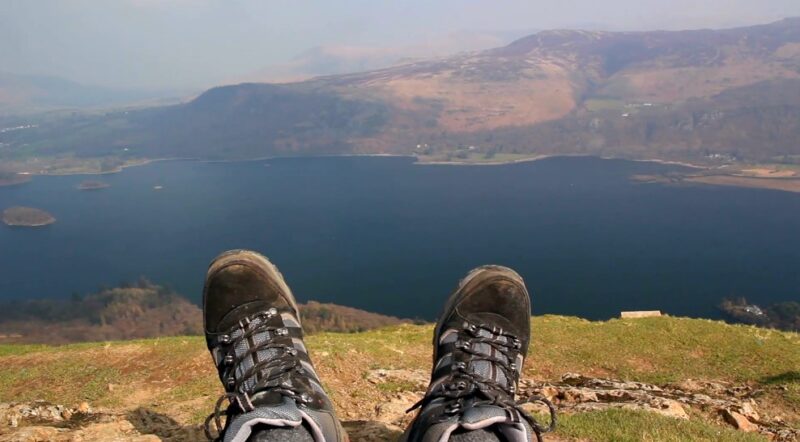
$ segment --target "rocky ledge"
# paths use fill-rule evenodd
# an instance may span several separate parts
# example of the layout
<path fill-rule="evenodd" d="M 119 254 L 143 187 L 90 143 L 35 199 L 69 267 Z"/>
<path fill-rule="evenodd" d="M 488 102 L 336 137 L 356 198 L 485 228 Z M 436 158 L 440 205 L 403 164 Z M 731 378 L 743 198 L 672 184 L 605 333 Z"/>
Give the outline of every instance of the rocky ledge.
<path fill-rule="evenodd" d="M 675 384 L 659 385 L 589 377 L 568 372 L 557 383 L 529 381 L 521 381 L 520 397 L 538 396 L 547 398 L 555 404 L 561 414 L 570 414 L 615 408 L 647 411 L 676 419 L 689 419 L 691 415 L 700 414 L 741 431 L 759 433 L 771 440 L 782 442 L 795 441 L 800 437 L 800 429 L 792 427 L 781 418 L 759 408 L 757 399 L 763 392 L 748 386 L 719 382 L 688 380 Z M 114 440 L 124 442 L 186 441 L 203 440 L 203 433 L 199 425 L 183 425 L 170 417 L 141 407 L 123 410 L 101 408 L 95 409 L 85 402 L 71 408 L 39 401 L 30 403 L 12 403 L 0 404 L 0 440 L 33 441 Z M 375 407 L 371 420 L 346 420 L 353 417 L 346 409 L 339 412 L 352 441 L 372 442 L 396 440 L 412 416 L 405 411 L 422 397 L 428 381 L 427 374 L 421 370 L 374 369 L 367 373 L 367 382 L 378 385 L 403 383 L 412 389 L 396 393 L 391 399 Z M 544 405 L 530 404 L 529 411 L 545 413 Z M 548 440 L 563 441 L 557 437 L 548 437 Z"/>

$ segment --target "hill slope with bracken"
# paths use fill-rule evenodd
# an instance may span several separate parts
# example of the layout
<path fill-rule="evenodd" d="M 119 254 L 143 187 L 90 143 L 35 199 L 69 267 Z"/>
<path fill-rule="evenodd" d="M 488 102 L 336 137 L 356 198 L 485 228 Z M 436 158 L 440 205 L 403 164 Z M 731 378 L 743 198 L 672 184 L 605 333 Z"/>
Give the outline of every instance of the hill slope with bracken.
<path fill-rule="evenodd" d="M 202 312 L 199 307 L 177 293 L 143 279 L 135 284 L 108 289 L 84 296 L 75 295 L 71 300 L 44 299 L 5 301 L 0 304 L 0 344 L 18 343 L 44 343 L 52 345 L 92 341 L 132 339 L 203 334 Z M 310 301 L 300 305 L 300 313 L 306 333 L 326 332 L 355 332 L 404 323 L 409 321 L 344 306 Z"/>
<path fill-rule="evenodd" d="M 477 155 L 587 154 L 652 159 L 701 160 L 715 155 L 752 162 L 800 162 L 800 18 L 736 29 L 665 32 L 625 32 L 545 31 L 526 37 L 500 48 L 407 64 L 365 73 L 331 76 L 291 84 L 247 84 L 214 88 L 188 103 L 175 106 L 44 121 L 32 129 L 10 132 L 2 136 L 4 158 L 21 161 L 31 155 L 119 156 L 125 158 L 187 157 L 212 158 L 252 158 L 276 155 L 359 153 L 415 154 L 430 159 L 466 158 Z"/>
<path fill-rule="evenodd" d="M 598 322 L 546 315 L 532 319 L 533 338 L 520 385 L 520 397 L 536 394 L 550 397 L 559 409 L 559 428 L 548 441 L 738 441 L 795 440 L 800 434 L 800 337 L 796 334 L 710 321 L 668 317 Z M 0 440 L 47 440 L 202 441 L 201 423 L 222 391 L 202 337 L 177 337 L 146 340 L 61 346 L 0 345 Z M 351 334 L 321 333 L 306 339 L 315 365 L 353 442 L 395 441 L 411 417 L 404 412 L 425 393 L 431 361 L 430 325 L 401 325 L 395 327 Z"/>

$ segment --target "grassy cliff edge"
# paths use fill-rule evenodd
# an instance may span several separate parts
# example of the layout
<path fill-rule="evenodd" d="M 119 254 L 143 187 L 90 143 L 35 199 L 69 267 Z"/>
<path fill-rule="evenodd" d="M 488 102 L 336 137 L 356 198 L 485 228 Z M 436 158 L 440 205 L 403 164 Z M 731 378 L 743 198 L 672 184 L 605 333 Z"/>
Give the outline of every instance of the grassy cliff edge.
<path fill-rule="evenodd" d="M 670 385 L 712 381 L 734 394 L 745 395 L 759 409 L 762 421 L 782 422 L 786 428 L 800 428 L 800 335 L 706 320 L 669 317 L 595 322 L 569 317 L 545 316 L 533 318 L 534 337 L 523 377 L 523 390 L 558 382 L 565 373 L 580 373 L 586 376 L 652 383 L 666 389 Z M 221 390 L 201 337 L 173 337 L 133 341 L 77 344 L 54 347 L 38 345 L 0 345 L 0 402 L 27 402 L 41 400 L 68 406 L 88 402 L 97 415 L 118 416 L 137 434 L 154 434 L 164 440 L 191 440 L 199 436 L 199 424 L 208 413 Z M 400 410 L 421 396 L 431 362 L 430 325 L 402 325 L 359 333 L 322 333 L 308 337 L 311 354 L 340 414 L 356 440 L 381 440 L 392 437 L 409 419 Z M 734 430 L 721 416 L 683 403 L 688 419 L 677 419 L 626 407 L 584 411 L 564 411 L 554 440 L 765 440 L 763 435 Z M 0 419 L 0 438 L 19 430 L 10 427 Z M 59 428 L 55 432 L 79 431 L 81 424 L 71 429 Z M 149 426 L 142 422 L 162 422 Z"/>

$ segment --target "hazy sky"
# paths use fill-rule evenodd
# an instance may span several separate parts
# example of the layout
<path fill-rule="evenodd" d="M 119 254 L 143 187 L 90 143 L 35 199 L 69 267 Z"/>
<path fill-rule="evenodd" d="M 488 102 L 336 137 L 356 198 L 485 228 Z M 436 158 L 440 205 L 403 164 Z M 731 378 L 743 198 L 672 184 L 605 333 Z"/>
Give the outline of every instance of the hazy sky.
<path fill-rule="evenodd" d="M 584 27 L 616 30 L 671 29 L 732 26 L 767 22 L 790 16 L 800 16 L 800 0 L 403 0 L 218 0 L 0 0 L 0 71 L 60 76 L 88 84 L 118 87 L 156 88 L 203 87 L 289 59 L 312 47 L 325 45 L 396 46 L 434 39 L 458 31 L 492 31 Z"/>

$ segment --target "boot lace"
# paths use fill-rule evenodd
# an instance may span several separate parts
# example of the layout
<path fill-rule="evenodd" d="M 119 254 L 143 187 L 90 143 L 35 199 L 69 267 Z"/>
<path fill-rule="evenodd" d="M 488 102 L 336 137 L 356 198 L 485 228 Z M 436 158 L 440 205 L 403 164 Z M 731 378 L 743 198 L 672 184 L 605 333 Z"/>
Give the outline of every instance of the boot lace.
<path fill-rule="evenodd" d="M 227 368 L 225 381 L 226 391 L 217 401 L 213 412 L 205 419 L 204 430 L 206 437 L 213 441 L 221 440 L 225 427 L 233 414 L 255 410 L 250 396 L 257 392 L 267 391 L 274 392 L 294 400 L 299 403 L 310 403 L 312 398 L 306 393 L 300 394 L 294 389 L 290 380 L 290 373 L 304 374 L 304 370 L 293 346 L 273 342 L 276 337 L 287 336 L 289 332 L 287 328 L 267 325 L 269 319 L 277 314 L 277 310 L 273 308 L 265 312 L 261 312 L 245 318 L 218 339 L 224 350 L 222 362 Z M 277 352 L 276 356 L 257 362 L 237 376 L 241 363 L 257 353 L 266 350 L 273 350 Z M 255 345 L 249 345 L 249 339 L 260 332 L 267 337 Z M 235 350 L 243 343 L 248 343 L 248 349 L 238 357 Z M 223 406 L 227 400 L 228 406 L 223 412 Z M 224 414 L 226 418 L 224 425 L 221 418 Z"/>
<path fill-rule="evenodd" d="M 514 397 L 519 379 L 516 362 L 521 351 L 521 341 L 515 336 L 498 329 L 480 324 L 465 323 L 463 328 L 458 333 L 454 353 L 459 352 L 466 353 L 470 362 L 485 361 L 492 363 L 496 369 L 501 370 L 505 375 L 508 383 L 501 383 L 469 371 L 466 362 L 453 362 L 453 371 L 433 389 L 427 392 L 423 398 L 406 411 L 409 412 L 425 406 L 436 399 L 444 399 L 444 415 L 440 418 L 444 420 L 451 416 L 461 414 L 465 407 L 490 406 L 498 406 L 508 411 L 513 421 L 517 423 L 524 419 L 530 426 L 539 442 L 543 440 L 542 435 L 555 429 L 557 421 L 555 406 L 543 396 L 534 395 L 516 402 Z M 544 403 L 549 411 L 551 421 L 545 427 L 521 407 L 526 403 Z M 493 356 L 489 353 L 475 350 L 473 344 L 487 344 L 503 357 Z"/>

